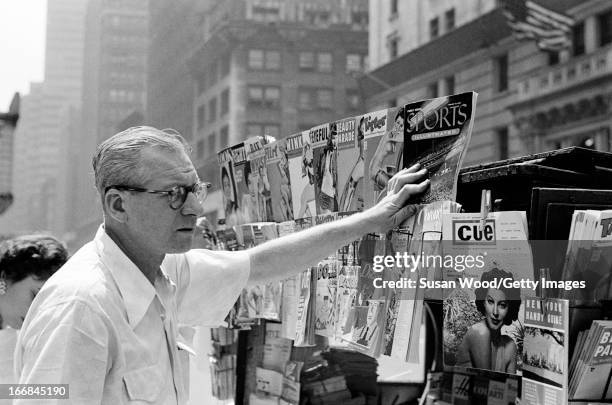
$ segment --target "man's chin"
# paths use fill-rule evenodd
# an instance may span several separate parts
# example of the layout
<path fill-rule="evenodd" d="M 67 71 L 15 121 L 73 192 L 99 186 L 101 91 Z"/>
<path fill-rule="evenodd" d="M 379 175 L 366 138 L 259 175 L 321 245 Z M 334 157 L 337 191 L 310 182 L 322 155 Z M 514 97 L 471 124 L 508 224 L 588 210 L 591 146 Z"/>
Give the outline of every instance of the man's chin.
<path fill-rule="evenodd" d="M 186 232 L 181 234 L 181 237 L 177 239 L 173 245 L 168 249 L 167 254 L 175 254 L 184 253 L 188 251 L 192 248 L 194 237 L 194 233 L 188 233 Z"/>

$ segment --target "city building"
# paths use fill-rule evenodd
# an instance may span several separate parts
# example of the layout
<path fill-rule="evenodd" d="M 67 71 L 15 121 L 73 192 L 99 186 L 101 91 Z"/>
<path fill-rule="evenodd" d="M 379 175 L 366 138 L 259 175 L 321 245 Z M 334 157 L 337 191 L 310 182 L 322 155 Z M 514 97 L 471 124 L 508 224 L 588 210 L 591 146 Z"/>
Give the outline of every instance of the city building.
<path fill-rule="evenodd" d="M 541 4 L 556 11 L 564 12 L 575 19 L 572 49 L 554 53 L 541 51 L 533 41 L 518 41 L 514 38 L 503 14 L 499 7 L 367 73 L 360 81 L 367 98 L 366 103 L 368 109 L 403 104 L 420 99 L 473 90 L 479 93 L 472 136 L 464 166 L 575 145 L 610 151 L 610 117 L 612 94 L 612 5 L 607 0 L 540 0 Z"/>
<path fill-rule="evenodd" d="M 178 131 L 188 140 L 192 138 L 193 112 L 193 79 L 190 74 L 187 62 L 194 48 L 202 40 L 203 32 L 203 11 L 208 7 L 212 0 L 183 0 L 176 2 L 164 0 L 150 0 L 149 5 L 149 54 L 147 70 L 147 90 L 148 94 L 145 115 L 145 122 L 158 128 L 172 128 Z"/>
<path fill-rule="evenodd" d="M 15 93 L 10 105 L 8 112 L 0 112 L 0 216 L 9 208 L 13 201 L 12 185 L 12 181 L 14 158 L 14 133 L 19 117 L 19 110 L 20 98 L 19 93 Z"/>
<path fill-rule="evenodd" d="M 362 72 L 367 61 L 367 1 L 277 1 L 233 0 L 216 2 L 205 13 L 203 42 L 197 48 L 189 62 L 193 79 L 193 129 L 191 140 L 193 155 L 201 177 L 216 184 L 218 175 L 217 151 L 255 135 L 268 135 L 279 138 L 340 118 L 358 114 L 363 111 L 362 97 L 355 77 Z M 221 212 L 221 199 L 212 194 L 207 206 L 213 219 Z"/>
<path fill-rule="evenodd" d="M 54 0 L 47 3 L 47 15 L 44 80 L 44 84 L 32 84 L 30 94 L 23 99 L 21 117 L 15 132 L 13 186 L 15 197 L 12 207 L 2 216 L 0 227 L 14 233 L 28 232 L 42 230 L 50 231 L 61 238 L 67 230 L 66 213 L 70 197 L 58 185 L 66 184 L 62 179 L 66 174 L 63 170 L 67 148 L 65 130 L 70 109 L 79 106 L 81 99 L 84 39 L 85 13 L 87 2 L 80 0 Z"/>
<path fill-rule="evenodd" d="M 67 239 L 70 244 L 77 247 L 91 239 L 102 220 L 102 213 L 98 195 L 95 189 L 91 163 L 91 159 L 98 144 L 117 132 L 117 128 L 129 117 L 132 124 L 140 125 L 144 123 L 143 115 L 146 103 L 146 80 L 148 41 L 148 0 L 121 1 L 117 0 L 89 0 L 87 5 L 84 56 L 82 77 L 83 89 L 80 116 L 76 111 L 67 134 L 71 134 L 68 151 L 72 167 L 67 173 L 79 173 L 66 181 L 69 186 L 67 193 L 71 196 L 66 219 L 70 233 Z M 133 119 L 140 116 L 140 120 Z"/>
<path fill-rule="evenodd" d="M 369 69 L 374 70 L 423 45 L 492 10 L 496 7 L 498 0 L 438 0 L 434 1 L 420 0 L 405 1 L 397 0 L 370 0 L 369 5 Z"/>

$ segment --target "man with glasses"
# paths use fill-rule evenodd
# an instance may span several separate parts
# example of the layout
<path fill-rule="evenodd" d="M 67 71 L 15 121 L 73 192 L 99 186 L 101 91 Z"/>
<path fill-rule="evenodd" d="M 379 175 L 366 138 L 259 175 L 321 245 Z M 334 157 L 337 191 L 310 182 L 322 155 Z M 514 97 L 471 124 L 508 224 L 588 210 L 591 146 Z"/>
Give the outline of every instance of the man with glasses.
<path fill-rule="evenodd" d="M 20 383 L 69 384 L 69 399 L 57 403 L 91 404 L 116 404 L 141 401 L 156 404 L 184 404 L 187 399 L 187 347 L 179 329 L 185 325 L 219 326 L 247 282 L 259 285 L 286 278 L 316 263 L 323 257 L 366 232 L 385 231 L 398 225 L 415 211 L 407 202 L 410 197 L 428 188 L 428 180 L 413 184 L 423 178 L 426 172 L 415 167 L 401 171 L 389 181 L 387 196 L 376 207 L 333 223 L 325 224 L 242 251 L 232 252 L 191 249 L 197 218 L 203 214 L 202 202 L 210 185 L 201 182 L 187 153 L 184 140 L 177 133 L 148 127 L 136 127 L 117 134 L 98 146 L 93 162 L 96 186 L 101 196 L 104 220 L 93 241 L 85 245 L 47 282 L 34 301 L 25 321 L 18 341 L 15 361 Z"/>

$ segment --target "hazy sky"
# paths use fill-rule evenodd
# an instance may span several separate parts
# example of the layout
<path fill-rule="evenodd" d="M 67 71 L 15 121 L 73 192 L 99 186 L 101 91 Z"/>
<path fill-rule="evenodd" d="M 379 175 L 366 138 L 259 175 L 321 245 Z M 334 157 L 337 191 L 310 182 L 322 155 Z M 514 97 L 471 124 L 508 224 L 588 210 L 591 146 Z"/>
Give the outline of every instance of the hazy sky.
<path fill-rule="evenodd" d="M 0 0 L 0 112 L 7 111 L 14 93 L 19 91 L 22 95 L 29 92 L 29 82 L 42 81 L 44 74 L 44 53 L 46 8 L 47 0 Z"/>

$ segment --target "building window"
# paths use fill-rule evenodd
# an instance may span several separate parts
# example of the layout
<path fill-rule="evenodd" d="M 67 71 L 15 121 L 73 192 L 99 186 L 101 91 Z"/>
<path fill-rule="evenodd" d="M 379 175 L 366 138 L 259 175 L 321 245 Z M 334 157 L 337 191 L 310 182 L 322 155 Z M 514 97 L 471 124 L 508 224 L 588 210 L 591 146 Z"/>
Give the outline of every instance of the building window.
<path fill-rule="evenodd" d="M 280 5 L 276 4 L 272 4 L 268 5 L 252 5 L 252 19 L 256 21 L 263 22 L 273 22 L 279 20 L 279 15 L 280 11 L 279 9 Z"/>
<path fill-rule="evenodd" d="M 248 59 L 248 67 L 253 70 L 280 70 L 281 64 L 281 56 L 279 51 L 270 50 L 266 51 L 262 50 L 249 50 Z"/>
<path fill-rule="evenodd" d="M 312 52 L 300 52 L 299 55 L 299 69 L 302 70 L 313 70 L 314 68 L 314 53 Z"/>
<path fill-rule="evenodd" d="M 332 109 L 333 107 L 333 91 L 330 89 L 318 89 L 317 92 L 317 107 L 323 109 Z"/>
<path fill-rule="evenodd" d="M 212 154 L 216 152 L 217 151 L 216 142 L 216 134 L 217 133 L 213 132 L 208 136 L 208 148 L 209 154 Z"/>
<path fill-rule="evenodd" d="M 220 133 L 220 149 L 225 148 L 229 145 L 229 129 L 227 125 L 226 125 L 221 128 Z"/>
<path fill-rule="evenodd" d="M 263 86 L 251 85 L 248 89 L 248 105 L 255 107 L 259 107 L 274 108 L 276 109 L 280 107 L 280 87 L 274 86 Z"/>
<path fill-rule="evenodd" d="M 209 102 L 208 107 L 209 114 L 208 118 L 208 122 L 211 123 L 215 121 L 217 116 L 217 107 L 216 98 L 212 98 Z"/>
<path fill-rule="evenodd" d="M 455 27 L 455 9 L 453 8 L 448 10 L 445 13 L 445 31 L 448 32 L 452 31 Z"/>
<path fill-rule="evenodd" d="M 398 13 L 398 0 L 391 0 L 390 9 L 390 13 L 392 17 Z"/>
<path fill-rule="evenodd" d="M 264 91 L 262 86 L 249 86 L 248 89 L 248 95 L 247 93 L 248 100 L 248 104 L 251 105 L 259 105 L 263 104 L 263 95 Z"/>
<path fill-rule="evenodd" d="M 496 131 L 498 151 L 498 160 L 508 159 L 509 155 L 509 149 L 508 128 L 504 127 L 500 128 Z"/>
<path fill-rule="evenodd" d="M 325 52 L 323 53 L 318 53 L 317 58 L 317 69 L 319 72 L 328 73 L 332 72 L 333 64 L 333 58 L 331 53 Z"/>
<path fill-rule="evenodd" d="M 196 145 L 196 157 L 199 159 L 203 157 L 204 155 L 204 147 L 205 149 L 204 140 L 202 139 L 198 141 Z"/>
<path fill-rule="evenodd" d="M 574 25 L 572 29 L 572 36 L 573 56 L 577 56 L 581 55 L 585 53 L 585 26 L 583 21 Z"/>
<path fill-rule="evenodd" d="M 430 83 L 427 87 L 427 97 L 430 98 L 434 98 L 438 97 L 438 83 L 436 82 L 432 82 L 434 83 Z"/>
<path fill-rule="evenodd" d="M 453 75 L 446 77 L 444 81 L 445 81 L 445 85 L 446 89 L 445 90 L 447 95 L 451 95 L 455 93 L 455 76 Z"/>
<path fill-rule="evenodd" d="M 276 109 L 280 107 L 280 87 L 273 86 L 265 87 L 264 94 L 264 101 L 265 105 L 269 108 L 274 108 Z"/>
<path fill-rule="evenodd" d="M 264 65 L 264 51 L 262 50 L 255 50 L 251 49 L 253 50 L 249 50 L 248 57 L 248 67 L 255 70 L 259 69 L 263 69 Z"/>
<path fill-rule="evenodd" d="M 434 17 L 436 18 L 431 19 L 429 23 L 430 31 L 430 38 L 433 39 L 437 38 L 439 35 L 439 22 L 438 17 Z"/>
<path fill-rule="evenodd" d="M 226 115 L 229 111 L 229 89 L 225 89 L 221 94 L 220 109 L 221 116 L 222 116 Z"/>
<path fill-rule="evenodd" d="M 606 45 L 612 41 L 612 9 L 606 12 L 598 15 L 599 39 L 599 45 L 602 46 Z"/>
<path fill-rule="evenodd" d="M 559 52 L 551 51 L 548 52 L 548 65 L 551 66 L 559 64 L 560 60 L 559 56 Z"/>
<path fill-rule="evenodd" d="M 204 127 L 205 119 L 205 107 L 204 105 L 200 105 L 197 110 L 197 128 L 200 129 Z"/>
<path fill-rule="evenodd" d="M 359 54 L 347 54 L 346 57 L 346 73 L 358 72 L 362 72 L 361 55 Z"/>
<path fill-rule="evenodd" d="M 397 58 L 398 54 L 398 38 L 396 37 L 389 39 L 389 44 L 390 58 L 393 59 Z"/>
<path fill-rule="evenodd" d="M 495 65 L 496 89 L 499 92 L 507 91 L 508 87 L 508 55 L 506 54 L 495 59 Z"/>

